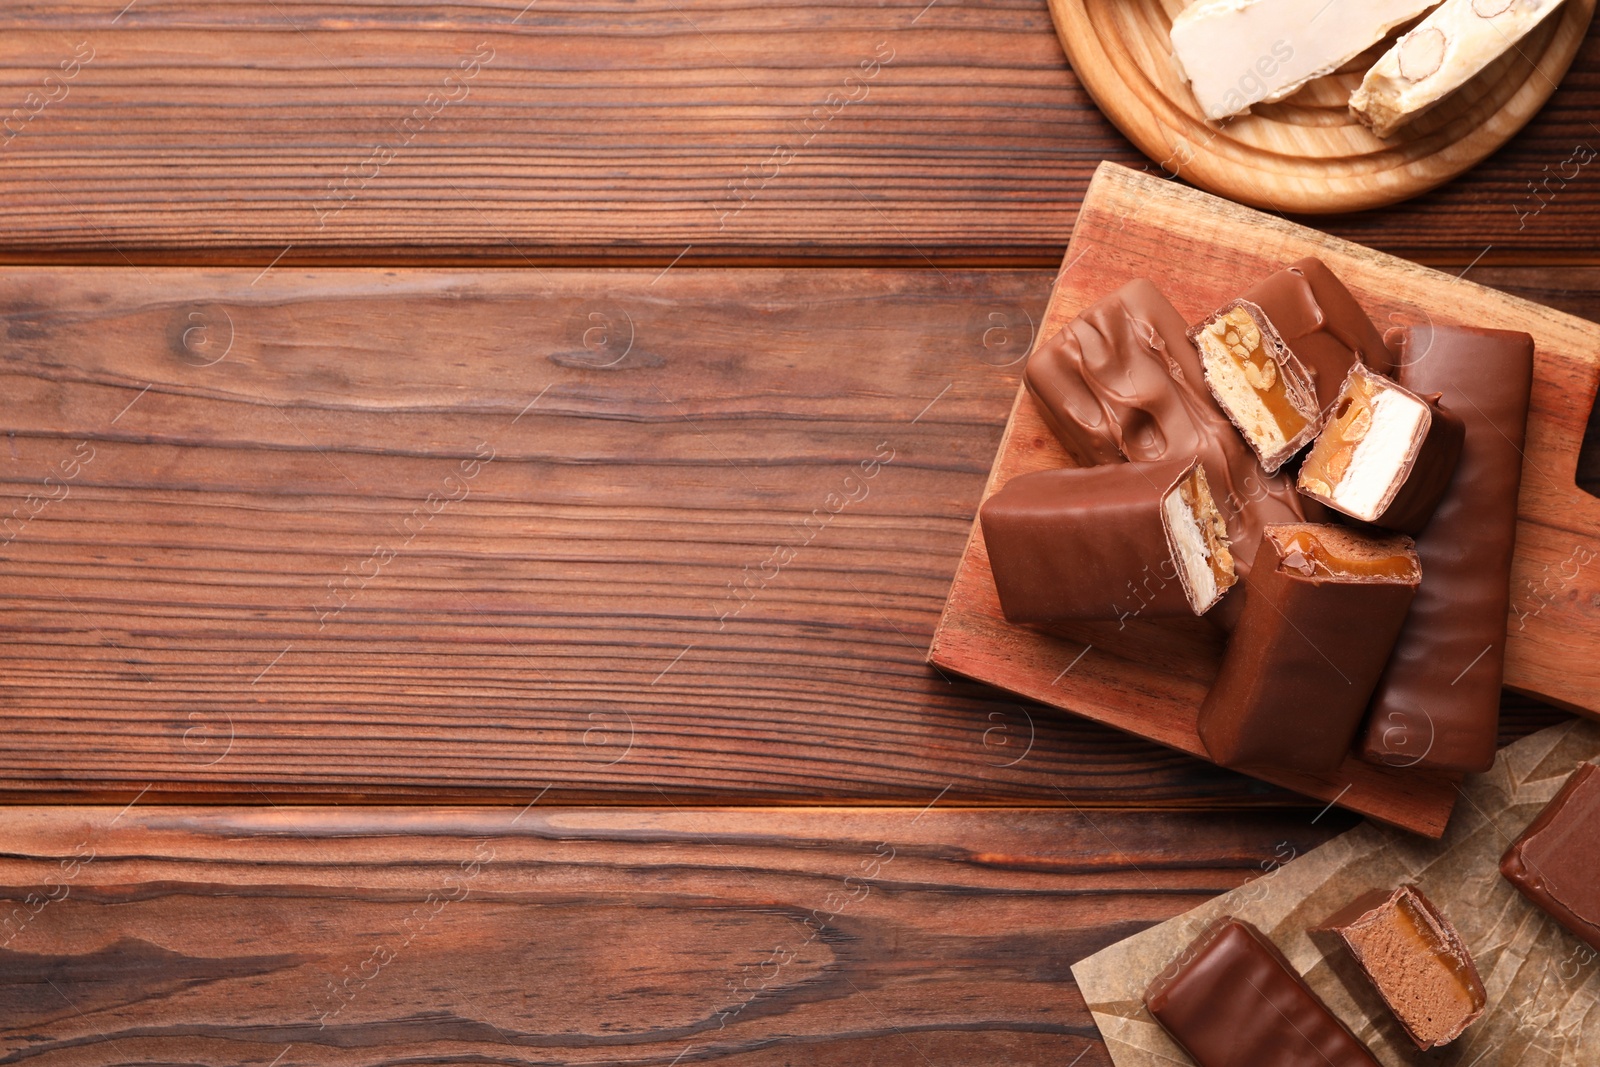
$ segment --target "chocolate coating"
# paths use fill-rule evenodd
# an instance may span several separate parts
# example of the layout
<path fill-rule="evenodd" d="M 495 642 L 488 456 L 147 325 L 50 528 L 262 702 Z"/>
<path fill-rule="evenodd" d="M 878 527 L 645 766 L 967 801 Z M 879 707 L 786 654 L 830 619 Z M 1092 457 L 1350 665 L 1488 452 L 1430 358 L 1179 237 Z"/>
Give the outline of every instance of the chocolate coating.
<path fill-rule="evenodd" d="M 1074 619 L 1118 619 L 1193 614 L 1171 554 L 1162 518 L 1162 499 L 1195 463 L 1123 463 L 1037 472 L 1014 478 L 982 505 L 979 517 L 991 569 L 1007 620 L 1017 623 L 1046 623 Z"/>
<path fill-rule="evenodd" d="M 1337 934 L 1414 1044 L 1422 1050 L 1448 1045 L 1485 1012 L 1487 993 L 1468 949 L 1451 923 L 1416 886 L 1403 885 L 1391 890 L 1373 890 L 1364 894 L 1326 920 L 1320 928 Z"/>
<path fill-rule="evenodd" d="M 1388 374 L 1393 370 L 1393 359 L 1380 332 L 1346 287 L 1321 260 L 1309 256 L 1259 282 L 1242 296 L 1265 311 L 1276 331 L 1309 374 L 1322 409 L 1333 403 L 1351 366 L 1358 360 L 1377 372 Z"/>
<path fill-rule="evenodd" d="M 1465 436 L 1456 472 L 1429 524 L 1417 537 L 1417 551 L 1426 576 L 1373 699 L 1362 754 L 1369 762 L 1457 771 L 1487 771 L 1496 749 L 1518 499 L 1533 362 L 1533 342 L 1528 333 L 1436 326 L 1405 329 L 1399 334 L 1400 383 L 1418 394 L 1439 393 L 1465 424 Z"/>
<path fill-rule="evenodd" d="M 1229 639 L 1219 674 L 1200 707 L 1197 728 L 1208 753 L 1219 763 L 1230 767 L 1269 766 L 1316 773 L 1336 768 L 1346 757 L 1421 578 L 1409 537 L 1375 539 L 1343 527 L 1301 524 L 1269 527 L 1251 572 L 1242 617 Z M 1298 531 L 1309 531 L 1321 542 L 1356 560 L 1402 560 L 1398 575 L 1363 574 L 1353 569 L 1335 577 L 1302 563 L 1279 542 Z"/>
<path fill-rule="evenodd" d="M 1420 397 L 1429 406 L 1431 417 L 1427 434 L 1406 476 L 1406 480 L 1374 524 L 1390 530 L 1416 535 L 1426 528 L 1447 490 L 1459 461 L 1465 438 L 1465 422 L 1442 403 L 1442 394 L 1434 392 Z"/>
<path fill-rule="evenodd" d="M 1211 490 L 1225 517 L 1239 572 L 1247 571 L 1267 523 L 1304 521 L 1308 511 L 1287 475 L 1268 475 L 1208 392 L 1199 355 L 1187 336 L 1187 324 L 1151 281 L 1139 278 L 1092 305 L 1030 356 L 1023 376 L 1046 421 L 1069 454 L 1085 467 L 1121 461 L 1154 462 L 1201 457 Z M 1211 613 L 1237 611 L 1238 592 L 1232 593 Z"/>
<path fill-rule="evenodd" d="M 1209 926 L 1147 990 L 1144 1003 L 1154 1018 L 1200 1067 L 1376 1067 L 1378 1061 L 1325 1006 L 1272 944 L 1253 925 L 1225 916 Z"/>
<path fill-rule="evenodd" d="M 1500 872 L 1523 896 L 1593 948 L 1600 950 L 1600 819 L 1600 766 L 1585 762 L 1571 776 L 1563 787 L 1510 847 L 1501 860 Z"/>

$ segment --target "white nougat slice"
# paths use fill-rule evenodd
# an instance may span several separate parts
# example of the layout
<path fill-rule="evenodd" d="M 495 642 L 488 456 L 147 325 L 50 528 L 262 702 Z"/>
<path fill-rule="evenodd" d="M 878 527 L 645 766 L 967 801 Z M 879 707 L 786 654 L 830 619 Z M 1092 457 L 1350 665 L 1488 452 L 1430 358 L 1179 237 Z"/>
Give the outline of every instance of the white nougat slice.
<path fill-rule="evenodd" d="M 1439 0 L 1198 0 L 1175 16 L 1171 30 L 1174 57 L 1208 120 L 1216 120 L 1248 110 L 1255 103 L 1282 100 L 1313 79 L 1332 72 L 1384 38 L 1392 30 L 1433 7 Z"/>
<path fill-rule="evenodd" d="M 1212 495 L 1202 465 L 1197 458 L 1162 498 L 1162 520 L 1170 552 L 1183 589 L 1196 615 L 1207 612 L 1238 579 L 1225 520 Z"/>
<path fill-rule="evenodd" d="M 1426 19 L 1403 37 L 1371 67 L 1350 100 L 1351 111 L 1378 136 L 1387 137 L 1438 103 L 1510 49 L 1560 5 L 1563 0 L 1447 0 Z"/>

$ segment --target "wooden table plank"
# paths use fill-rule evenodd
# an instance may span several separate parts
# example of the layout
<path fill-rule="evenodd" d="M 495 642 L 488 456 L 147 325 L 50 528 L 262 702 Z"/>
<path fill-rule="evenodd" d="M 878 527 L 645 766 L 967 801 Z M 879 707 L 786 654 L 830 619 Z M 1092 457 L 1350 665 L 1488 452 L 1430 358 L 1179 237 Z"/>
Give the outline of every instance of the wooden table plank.
<path fill-rule="evenodd" d="M 1336 811 L 1312 826 L 1309 814 L 1166 815 L 1027 810 L 720 811 L 657 809 L 188 809 L 134 807 L 0 809 L 0 1060 L 56 1067 L 109 1064 L 373 1065 L 406 1062 L 908 1065 L 931 1063 L 1110 1064 L 1068 969 L 1077 959 L 1231 888 L 1322 842 L 1351 822 Z"/>
<path fill-rule="evenodd" d="M 925 803 L 930 796 L 983 803 L 1232 805 L 1286 802 L 1256 783 L 929 669 L 923 662 L 1052 277 L 1047 271 L 690 271 L 653 272 L 238 271 L 29 269 L 1 270 L 5 462 L 0 464 L 0 789 L 7 797 L 130 798 L 147 787 L 167 796 L 522 799 L 550 786 L 552 800 Z M 1535 707 L 1506 725 L 1514 735 L 1552 715 Z"/>
<path fill-rule="evenodd" d="M 1067 66 L 1042 0 L 906 0 L 880 5 L 732 4 L 703 0 L 612 7 L 488 0 L 444 6 L 312 2 L 108 4 L 101 0 L 6 4 L 0 22 L 0 162 L 0 194 L 8 208 L 0 255 L 5 261 L 231 263 L 261 267 L 283 253 L 283 262 L 666 262 L 686 251 L 690 262 L 1057 265 L 1088 178 L 1103 157 L 1140 167 L 1146 163 L 1098 112 Z M 1600 189 L 1593 172 L 1600 87 L 1600 27 L 1547 107 L 1509 146 L 1465 178 L 1400 208 L 1329 221 L 1334 233 L 1413 258 L 1462 265 L 1487 249 L 1486 262 L 1595 261 Z"/>

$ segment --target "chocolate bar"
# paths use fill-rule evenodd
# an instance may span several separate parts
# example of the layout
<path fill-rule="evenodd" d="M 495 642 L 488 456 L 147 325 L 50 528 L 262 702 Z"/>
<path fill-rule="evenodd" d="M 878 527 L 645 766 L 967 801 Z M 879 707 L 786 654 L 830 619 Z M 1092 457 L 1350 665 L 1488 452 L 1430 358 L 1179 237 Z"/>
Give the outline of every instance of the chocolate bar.
<path fill-rule="evenodd" d="M 1200 708 L 1197 725 L 1201 740 L 1214 761 L 1230 767 L 1267 766 L 1311 772 L 1332 770 L 1344 760 L 1422 576 L 1410 538 L 1398 535 L 1374 537 L 1346 527 L 1309 524 L 1268 525 L 1249 577 L 1242 617 L 1230 636 L 1219 674 Z"/>
<path fill-rule="evenodd" d="M 1447 488 L 1458 462 L 1465 433 L 1462 420 L 1441 405 L 1438 392 L 1421 397 L 1358 363 L 1352 367 L 1323 428 L 1301 466 L 1298 481 L 1300 491 L 1346 515 L 1388 529 L 1415 534 L 1425 527 Z"/>
<path fill-rule="evenodd" d="M 1320 928 L 1336 933 L 1417 1048 L 1425 1050 L 1449 1044 L 1485 1011 L 1487 994 L 1472 957 L 1455 928 L 1417 887 L 1406 884 L 1392 890 L 1374 890 L 1359 897 L 1325 921 Z"/>
<path fill-rule="evenodd" d="M 1247 571 L 1266 523 L 1304 521 L 1307 502 L 1286 477 L 1266 474 L 1205 388 L 1200 356 L 1188 338 L 1183 318 L 1149 280 L 1138 279 L 1095 303 L 1030 355 L 1023 378 L 1049 426 L 1076 463 L 1086 466 L 1124 461 L 1153 462 L 1201 458 L 1211 490 L 1225 515 L 1236 567 L 1241 575 Z M 1238 596 L 1225 598 L 1212 618 L 1236 602 Z"/>
<path fill-rule="evenodd" d="M 1516 511 L 1532 373 L 1533 343 L 1527 333 L 1434 325 L 1398 331 L 1399 382 L 1418 395 L 1442 392 L 1466 428 L 1456 474 L 1427 527 L 1417 536 L 1417 552 L 1427 579 L 1412 605 L 1409 616 L 1373 698 L 1362 753 L 1369 762 L 1457 771 L 1487 771 L 1496 748 L 1510 591 L 1509 578 L 1516 533 Z"/>
<path fill-rule="evenodd" d="M 981 506 L 979 520 L 1002 608 L 1012 623 L 1046 623 L 1074 619 L 1121 619 L 1202 613 L 1211 608 L 1236 579 L 1224 521 L 1212 498 L 1199 460 L 1186 463 L 1124 463 L 1046 471 L 1015 477 Z"/>
<path fill-rule="evenodd" d="M 1248 300 L 1235 299 L 1213 314 L 1189 333 L 1202 357 L 1206 383 L 1220 406 L 1258 456 L 1264 469 L 1272 473 L 1299 452 L 1320 429 L 1320 409 L 1309 372 L 1288 348 L 1263 309 Z"/>
<path fill-rule="evenodd" d="M 1600 838 L 1595 830 L 1600 824 L 1600 766 L 1585 762 L 1571 776 L 1562 788 L 1508 849 L 1500 863 L 1501 873 L 1523 896 L 1594 949 L 1600 950 Z"/>
<path fill-rule="evenodd" d="M 1328 1009 L 1268 939 L 1251 924 L 1225 916 L 1212 924 L 1148 988 L 1143 1002 L 1153 1017 L 1200 1067 L 1377 1067 L 1378 1061 Z"/>
<path fill-rule="evenodd" d="M 1308 256 L 1262 280 L 1243 294 L 1243 299 L 1259 307 L 1309 376 L 1321 410 L 1333 405 L 1349 368 L 1359 362 L 1378 372 L 1392 376 L 1394 361 L 1381 333 L 1350 292 L 1321 260 Z"/>

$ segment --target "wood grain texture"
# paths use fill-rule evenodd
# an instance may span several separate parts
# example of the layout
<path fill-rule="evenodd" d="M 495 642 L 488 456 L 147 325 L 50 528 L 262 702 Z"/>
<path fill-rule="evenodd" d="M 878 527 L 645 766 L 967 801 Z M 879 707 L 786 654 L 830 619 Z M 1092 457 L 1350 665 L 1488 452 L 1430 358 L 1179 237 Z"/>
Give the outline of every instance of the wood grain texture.
<path fill-rule="evenodd" d="M 1020 810 L 709 811 L 658 809 L 185 809 L 138 806 L 4 810 L 0 832 L 0 1062 L 55 1067 L 146 1064 L 374 1067 L 396 1063 L 854 1065 L 1111 1063 L 1069 973 L 1072 962 L 1262 874 L 1350 825 L 1336 813 L 1312 826 L 1308 814 L 1167 815 Z"/>
<path fill-rule="evenodd" d="M 948 787 L 948 801 L 1159 805 L 1296 803 L 1292 795 L 927 667 L 923 661 L 1050 286 L 1050 272 L 694 271 L 512 272 L 9 270 L 0 273 L 0 432 L 0 794 L 129 800 L 141 791 L 262 803 L 266 797 L 527 799 L 550 786 L 550 800 L 890 801 L 920 806 Z M 1550 710 L 1528 706 L 1507 721 L 1508 737 L 1552 721 Z M 482 443 L 496 455 L 470 482 L 459 475 Z M 882 441 L 895 458 L 863 478 Z M 1600 308 L 1600 286 L 1570 299 Z"/>
<path fill-rule="evenodd" d="M 454 4 L 136 2 L 8 3 L 0 13 L 0 116 L 13 116 L 0 155 L 0 194 L 8 208 L 0 255 L 7 262 L 192 263 L 418 262 L 429 263 L 667 262 L 687 249 L 684 266 L 735 262 L 1056 265 L 1093 167 L 1104 158 L 1152 168 L 1101 115 L 1066 64 L 1043 0 L 908 0 L 880 5 L 734 4 L 697 0 L 627 6 L 499 0 Z M 1534 123 L 1469 175 L 1405 207 L 1328 221 L 1334 233 L 1392 252 L 1461 267 L 1488 248 L 1484 263 L 1536 263 L 1553 256 L 1594 264 L 1600 189 L 1592 168 L 1572 164 L 1578 145 L 1598 146 L 1600 36 L 1591 30 L 1571 73 Z M 485 43 L 494 53 L 470 82 L 446 85 L 445 78 Z M 61 75 L 81 43 L 93 53 L 70 80 Z M 863 78 L 880 48 L 894 57 Z"/>
<path fill-rule="evenodd" d="M 1346 282 L 1377 322 L 1462 324 L 1526 330 L 1535 336 L 1536 355 L 1508 628 L 1506 685 L 1600 715 L 1600 676 L 1593 656 L 1600 586 L 1586 562 L 1600 556 L 1600 502 L 1577 485 L 1581 448 L 1600 376 L 1600 326 L 1391 258 L 1208 196 L 1106 163 L 1087 198 L 1038 336 L 1049 337 L 1083 308 L 1135 277 L 1151 277 L 1191 323 L 1286 262 L 1317 254 Z M 999 607 L 979 527 L 975 525 L 929 654 L 931 663 L 1203 756 L 1194 725 L 1199 704 L 1221 660 L 1220 633 L 1202 621 L 1091 625 L 1050 632 L 1007 624 Z M 1262 775 L 1269 780 L 1434 837 L 1441 833 L 1456 792 L 1450 781 L 1413 771 L 1376 767 L 1351 757 L 1338 772 L 1324 776 Z M 985 495 L 1018 474 L 1072 464 L 1021 389 Z"/>
<path fill-rule="evenodd" d="M 992 690 L 930 671 L 922 660 L 1049 285 L 1043 273 L 691 271 L 504 273 L 10 270 L 0 274 L 4 409 L 0 551 L 0 790 L 130 797 L 146 786 L 180 795 L 492 797 L 645 801 L 815 799 L 1029 799 L 1045 803 L 1269 802 L 1245 782 L 1101 730 L 1038 715 Z"/>
<path fill-rule="evenodd" d="M 1571 0 L 1485 71 L 1388 139 L 1379 139 L 1349 113 L 1348 102 L 1366 72 L 1396 35 L 1334 73 L 1313 80 L 1283 102 L 1256 105 L 1248 114 L 1210 123 L 1172 60 L 1171 24 L 1188 0 L 1050 0 L 1052 16 L 1073 70 L 1102 109 L 1147 156 L 1204 189 L 1243 203 L 1280 212 L 1330 214 L 1382 207 L 1404 201 L 1458 176 L 1497 150 L 1539 112 L 1567 72 L 1594 19 L 1594 0 Z"/>

